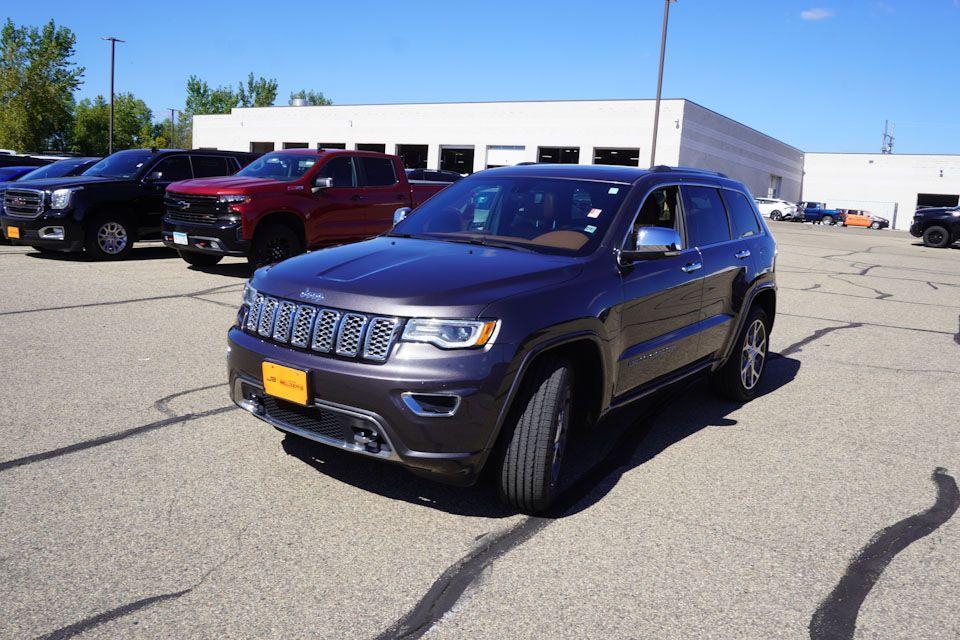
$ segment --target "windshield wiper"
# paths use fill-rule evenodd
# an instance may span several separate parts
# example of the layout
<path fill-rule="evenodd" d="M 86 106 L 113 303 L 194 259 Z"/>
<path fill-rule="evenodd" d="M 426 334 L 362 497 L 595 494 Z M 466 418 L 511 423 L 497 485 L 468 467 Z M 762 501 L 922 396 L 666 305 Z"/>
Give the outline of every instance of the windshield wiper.
<path fill-rule="evenodd" d="M 508 242 L 486 239 L 481 237 L 463 238 L 459 238 L 443 237 L 442 240 L 449 242 L 501 248 L 512 250 L 530 252 L 535 252 L 534 250 Z"/>

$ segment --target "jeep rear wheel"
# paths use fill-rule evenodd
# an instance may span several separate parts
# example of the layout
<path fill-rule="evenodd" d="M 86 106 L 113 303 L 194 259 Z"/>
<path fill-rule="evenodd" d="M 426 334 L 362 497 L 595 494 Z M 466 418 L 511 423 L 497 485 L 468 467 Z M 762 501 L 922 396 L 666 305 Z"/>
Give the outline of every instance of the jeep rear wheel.
<path fill-rule="evenodd" d="M 548 508 L 555 497 L 558 487 L 565 446 L 570 427 L 573 393 L 573 370 L 568 360 L 548 356 L 536 362 L 525 378 L 515 411 L 511 411 L 512 423 L 505 425 L 510 429 L 500 469 L 499 480 L 499 492 L 503 501 L 518 509 L 528 512 L 539 512 Z"/>
<path fill-rule="evenodd" d="M 734 401 L 746 402 L 756 397 L 768 358 L 769 346 L 769 321 L 765 312 L 760 307 L 753 307 L 750 312 L 735 344 L 734 350 L 724 365 L 713 374 L 714 386 L 720 394 Z"/>
<path fill-rule="evenodd" d="M 925 230 L 922 237 L 924 245 L 935 248 L 946 248 L 950 243 L 950 232 L 944 227 L 935 225 L 930 227 Z"/>
<path fill-rule="evenodd" d="M 280 224 L 272 224 L 259 229 L 256 233 L 248 260 L 252 266 L 256 268 L 282 261 L 293 256 L 298 255 L 304 251 L 303 245 L 298 235 L 288 227 Z"/>
<path fill-rule="evenodd" d="M 95 260 L 121 260 L 127 257 L 135 240 L 133 228 L 123 215 L 97 215 L 86 228 L 84 244 L 86 252 Z"/>
<path fill-rule="evenodd" d="M 213 266 L 217 264 L 222 260 L 223 256 L 213 254 L 209 254 L 191 251 L 186 251 L 178 250 L 178 253 L 181 258 L 189 264 L 195 266 Z"/>

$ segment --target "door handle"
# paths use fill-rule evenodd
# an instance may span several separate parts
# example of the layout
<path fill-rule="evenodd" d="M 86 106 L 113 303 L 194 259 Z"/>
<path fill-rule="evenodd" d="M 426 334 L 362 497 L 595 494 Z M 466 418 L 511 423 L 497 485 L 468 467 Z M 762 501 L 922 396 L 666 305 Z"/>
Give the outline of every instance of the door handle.
<path fill-rule="evenodd" d="M 691 262 L 682 267 L 682 271 L 686 273 L 691 273 L 702 269 L 702 262 Z"/>
<path fill-rule="evenodd" d="M 751 256 L 751 252 L 748 250 L 744 249 L 736 253 L 735 256 L 738 259 L 742 259 L 740 260 L 747 258 Z"/>

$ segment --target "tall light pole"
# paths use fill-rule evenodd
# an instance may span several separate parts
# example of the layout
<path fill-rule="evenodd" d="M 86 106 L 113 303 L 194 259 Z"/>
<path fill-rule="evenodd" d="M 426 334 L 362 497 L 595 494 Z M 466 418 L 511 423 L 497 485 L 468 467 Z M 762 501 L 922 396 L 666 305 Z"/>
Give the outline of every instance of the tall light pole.
<path fill-rule="evenodd" d="M 112 37 L 103 37 L 102 40 L 109 41 L 111 46 L 110 69 L 110 104 L 109 127 L 109 139 L 108 146 L 110 155 L 113 151 L 114 129 L 114 80 L 115 58 L 115 46 L 117 42 L 122 43 L 126 41 L 110 36 Z"/>
<path fill-rule="evenodd" d="M 183 113 L 179 110 L 174 108 L 167 108 L 170 112 L 171 127 L 171 134 L 170 143 L 172 147 L 176 147 L 176 140 L 175 117 L 175 113 Z"/>
<path fill-rule="evenodd" d="M 677 0 L 665 0 L 664 7 L 659 64 L 657 89 L 655 105 L 650 165 L 651 167 L 655 166 L 655 161 L 658 131 L 661 97 L 667 33 L 670 4 Z"/>

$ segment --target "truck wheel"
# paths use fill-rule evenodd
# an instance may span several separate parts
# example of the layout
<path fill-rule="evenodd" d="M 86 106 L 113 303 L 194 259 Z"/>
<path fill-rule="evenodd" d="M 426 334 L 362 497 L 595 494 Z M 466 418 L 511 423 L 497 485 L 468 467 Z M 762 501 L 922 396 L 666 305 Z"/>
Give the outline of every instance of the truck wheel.
<path fill-rule="evenodd" d="M 922 238 L 925 246 L 936 248 L 946 248 L 950 243 L 950 232 L 944 227 L 935 225 L 928 228 L 924 231 Z"/>
<path fill-rule="evenodd" d="M 132 227 L 124 216 L 112 214 L 95 216 L 86 227 L 84 244 L 86 252 L 95 260 L 121 260 L 127 257 L 132 247 L 135 238 Z"/>
<path fill-rule="evenodd" d="M 769 321 L 764 311 L 758 307 L 752 307 L 743 328 L 737 338 L 736 347 L 724 365 L 713 374 L 714 387 L 722 396 L 738 402 L 746 402 L 756 397 L 768 357 L 769 342 L 768 337 Z"/>
<path fill-rule="evenodd" d="M 190 251 L 178 251 L 179 256 L 185 261 L 191 265 L 196 266 L 212 266 L 217 264 L 221 261 L 223 256 L 212 254 L 208 254 Z"/>
<path fill-rule="evenodd" d="M 557 490 L 564 450 L 569 430 L 572 409 L 573 369 L 567 359 L 548 357 L 537 362 L 525 378 L 512 423 L 509 441 L 504 452 L 499 475 L 499 492 L 502 500 L 515 508 L 528 512 L 538 512 L 547 509 L 553 500 Z"/>
<path fill-rule="evenodd" d="M 779 221 L 782 220 L 783 216 L 781 212 L 779 211 L 774 211 L 770 214 L 770 218 L 775 221 Z"/>
<path fill-rule="evenodd" d="M 300 240 L 296 233 L 287 226 L 274 224 L 265 226 L 257 231 L 248 260 L 254 268 L 272 264 L 302 253 L 304 249 Z"/>
<path fill-rule="evenodd" d="M 828 215 L 824 215 L 821 220 L 821 224 L 825 225 L 830 226 L 834 225 L 835 221 L 833 217 Z"/>

